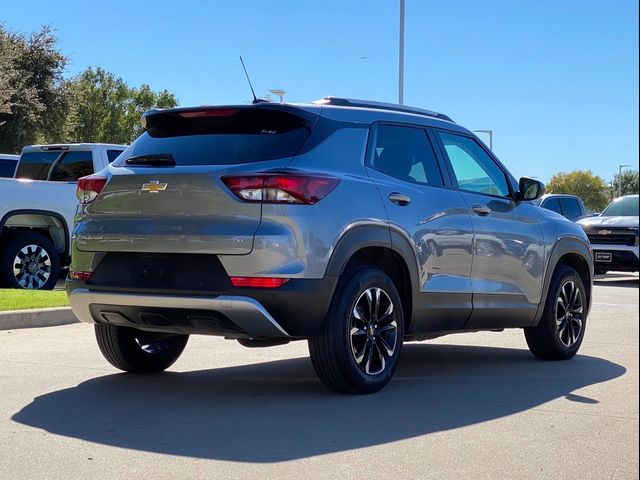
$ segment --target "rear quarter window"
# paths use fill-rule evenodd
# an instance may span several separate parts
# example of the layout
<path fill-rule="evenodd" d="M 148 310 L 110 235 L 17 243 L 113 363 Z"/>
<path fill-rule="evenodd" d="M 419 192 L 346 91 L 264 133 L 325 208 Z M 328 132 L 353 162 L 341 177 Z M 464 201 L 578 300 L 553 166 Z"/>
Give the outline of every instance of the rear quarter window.
<path fill-rule="evenodd" d="M 0 159 L 0 177 L 9 178 L 13 177 L 16 169 L 17 164 L 17 160 L 12 160 Z"/>

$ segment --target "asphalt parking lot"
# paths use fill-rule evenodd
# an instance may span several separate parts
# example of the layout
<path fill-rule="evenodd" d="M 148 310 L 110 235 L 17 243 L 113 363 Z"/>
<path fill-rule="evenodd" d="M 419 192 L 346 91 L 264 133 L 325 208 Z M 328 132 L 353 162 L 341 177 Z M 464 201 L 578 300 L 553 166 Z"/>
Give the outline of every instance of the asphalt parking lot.
<path fill-rule="evenodd" d="M 406 345 L 395 379 L 379 394 L 356 397 L 329 393 L 315 377 L 304 342 L 263 349 L 247 349 L 232 341 L 206 337 L 192 337 L 183 356 L 166 374 L 141 377 L 116 372 L 100 355 L 90 326 L 81 324 L 0 332 L 0 478 L 121 478 L 135 475 L 151 478 L 536 478 L 638 478 L 638 277 L 615 276 L 596 281 L 595 300 L 581 354 L 569 362 L 540 362 L 529 354 L 521 331 L 456 335 L 424 343 Z"/>

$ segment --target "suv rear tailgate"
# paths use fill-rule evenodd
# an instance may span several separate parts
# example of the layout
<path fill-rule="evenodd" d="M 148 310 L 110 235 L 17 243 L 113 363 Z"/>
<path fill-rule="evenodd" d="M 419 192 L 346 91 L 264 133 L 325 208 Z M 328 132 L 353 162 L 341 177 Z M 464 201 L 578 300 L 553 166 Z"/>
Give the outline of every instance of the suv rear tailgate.
<path fill-rule="evenodd" d="M 248 173 L 285 168 L 307 138 L 317 117 L 317 113 L 288 106 L 252 106 L 181 109 L 149 113 L 146 117 L 147 129 L 108 169 L 110 179 L 95 201 L 88 205 L 75 230 L 77 249 L 86 251 L 109 252 L 114 251 L 171 253 L 248 254 L 252 251 L 254 235 L 260 225 L 262 205 L 258 202 L 244 202 L 233 195 L 220 179 L 223 175 Z M 159 155 L 165 158 L 161 166 L 153 162 Z"/>

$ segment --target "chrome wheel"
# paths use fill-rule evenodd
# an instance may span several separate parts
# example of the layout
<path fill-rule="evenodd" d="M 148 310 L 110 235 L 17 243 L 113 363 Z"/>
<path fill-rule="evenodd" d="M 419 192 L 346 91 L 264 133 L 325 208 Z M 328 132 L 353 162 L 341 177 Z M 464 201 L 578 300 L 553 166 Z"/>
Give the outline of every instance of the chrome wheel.
<path fill-rule="evenodd" d="M 350 334 L 351 350 L 357 365 L 367 374 L 376 375 L 384 371 L 388 361 L 395 353 L 398 341 L 397 335 L 398 327 L 393 304 L 388 294 L 380 288 L 373 287 L 364 291 L 357 300 L 351 314 L 350 323 Z"/>
<path fill-rule="evenodd" d="M 31 244 L 23 247 L 17 254 L 13 262 L 13 273 L 16 281 L 23 289 L 41 289 L 49 279 L 51 274 L 51 259 L 47 251 L 40 246 L 35 244 Z"/>
<path fill-rule="evenodd" d="M 563 345 L 567 347 L 572 347 L 578 340 L 582 331 L 583 323 L 584 299 L 581 291 L 572 279 L 562 285 L 559 295 L 556 301 L 556 326 L 558 337 Z"/>

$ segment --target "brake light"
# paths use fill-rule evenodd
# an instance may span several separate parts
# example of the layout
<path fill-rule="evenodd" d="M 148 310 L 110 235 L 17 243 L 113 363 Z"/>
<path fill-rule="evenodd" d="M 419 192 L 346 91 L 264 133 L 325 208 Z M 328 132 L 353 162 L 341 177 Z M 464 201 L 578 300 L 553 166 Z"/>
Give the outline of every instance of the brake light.
<path fill-rule="evenodd" d="M 289 281 L 289 279 L 283 278 L 252 277 L 230 277 L 231 282 L 234 287 L 264 288 L 277 288 L 283 285 Z"/>
<path fill-rule="evenodd" d="M 255 202 L 270 203 L 301 204 L 315 204 L 331 192 L 340 183 L 337 178 L 327 176 L 298 174 L 263 174 L 259 175 L 225 176 L 221 179 L 229 189 L 242 200 Z"/>
<path fill-rule="evenodd" d="M 76 196 L 81 204 L 88 204 L 95 200 L 98 195 L 102 190 L 107 182 L 107 178 L 99 175 L 89 175 L 79 179 L 77 183 Z"/>
<path fill-rule="evenodd" d="M 183 118 L 190 118 L 213 117 L 226 117 L 235 115 L 238 111 L 235 109 L 229 109 L 227 108 L 223 109 L 217 108 L 219 109 L 205 109 L 189 111 L 180 112 L 179 116 Z"/>

